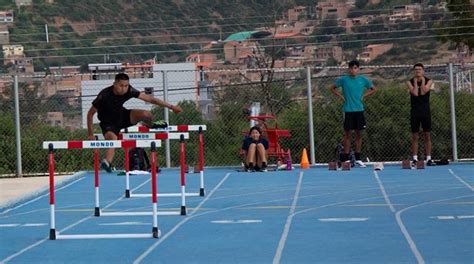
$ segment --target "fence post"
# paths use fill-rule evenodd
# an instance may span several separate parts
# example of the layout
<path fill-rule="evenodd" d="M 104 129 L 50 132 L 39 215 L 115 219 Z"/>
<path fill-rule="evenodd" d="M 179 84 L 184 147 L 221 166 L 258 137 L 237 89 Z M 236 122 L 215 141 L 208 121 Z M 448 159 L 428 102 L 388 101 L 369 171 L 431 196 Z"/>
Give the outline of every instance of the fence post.
<path fill-rule="evenodd" d="M 311 80 L 311 70 L 309 66 L 306 67 L 307 86 L 308 106 L 308 117 L 310 144 L 310 154 L 311 164 L 315 165 L 316 164 L 315 159 L 315 154 L 314 133 L 313 115 L 312 98 L 312 92 L 311 85 L 312 87 Z"/>
<path fill-rule="evenodd" d="M 14 89 L 15 111 L 16 139 L 16 148 L 17 164 L 16 162 L 17 168 L 17 174 L 16 172 L 17 177 L 22 177 L 22 167 L 21 146 L 21 142 L 20 125 L 20 121 L 19 100 L 19 94 L 18 75 L 14 75 Z"/>
<path fill-rule="evenodd" d="M 167 102 L 168 100 L 168 91 L 167 72 L 165 71 L 163 71 L 163 100 Z M 168 139 L 165 140 L 166 152 L 165 150 L 166 158 L 166 167 L 169 168 L 171 167 L 170 147 L 170 140 Z M 168 108 L 164 108 L 164 117 L 165 121 L 169 124 L 169 112 Z"/>
<path fill-rule="evenodd" d="M 453 68 L 453 63 L 449 63 L 448 66 L 449 81 L 450 99 L 450 104 L 451 122 L 452 144 L 452 149 L 453 161 L 458 161 L 457 139 L 456 125 L 455 104 L 454 95 L 455 97 L 454 90 Z"/>

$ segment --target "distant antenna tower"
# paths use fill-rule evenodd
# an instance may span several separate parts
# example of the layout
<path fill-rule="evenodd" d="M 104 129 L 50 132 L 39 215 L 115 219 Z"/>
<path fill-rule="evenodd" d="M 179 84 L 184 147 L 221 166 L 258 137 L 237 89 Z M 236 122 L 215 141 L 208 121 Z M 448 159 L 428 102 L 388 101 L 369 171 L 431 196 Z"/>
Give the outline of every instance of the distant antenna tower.
<path fill-rule="evenodd" d="M 457 73 L 456 74 L 456 90 L 459 91 L 468 91 L 469 93 L 473 93 L 472 80 L 472 71 L 473 70 L 468 67 L 466 69 L 465 60 L 466 58 L 470 59 L 471 55 L 470 52 L 470 48 L 462 42 L 458 44 L 457 49 L 457 53 L 458 63 L 460 64 L 460 68 L 459 68 Z"/>

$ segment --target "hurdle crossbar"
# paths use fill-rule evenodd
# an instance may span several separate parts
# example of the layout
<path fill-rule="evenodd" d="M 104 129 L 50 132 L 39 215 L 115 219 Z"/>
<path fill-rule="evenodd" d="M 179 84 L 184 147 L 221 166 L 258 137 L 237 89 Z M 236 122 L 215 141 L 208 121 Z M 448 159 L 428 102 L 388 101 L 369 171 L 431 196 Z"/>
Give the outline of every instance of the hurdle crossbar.
<path fill-rule="evenodd" d="M 47 141 L 43 142 L 43 149 L 49 149 L 50 143 L 53 149 L 94 149 L 113 148 L 117 148 L 150 147 L 150 145 L 153 141 L 157 147 L 161 147 L 161 140 L 86 140 L 84 141 Z"/>
<path fill-rule="evenodd" d="M 122 129 L 121 132 L 126 132 L 124 133 L 131 132 L 182 132 L 195 131 L 199 131 L 199 129 L 206 131 L 206 125 L 176 125 L 174 126 L 169 126 L 165 128 L 150 128 L 142 126 L 135 126 L 129 127 L 125 129 Z"/>
<path fill-rule="evenodd" d="M 156 147 L 161 145 L 161 140 L 125 140 L 121 141 L 115 140 L 99 141 L 49 141 L 43 142 L 43 148 L 47 148 L 49 151 L 49 177 L 50 197 L 49 201 L 50 205 L 50 228 L 49 237 L 51 240 L 62 239 L 85 239 L 108 238 L 158 238 L 162 232 L 158 229 L 157 210 L 157 194 L 156 151 Z M 153 217 L 152 232 L 145 234 L 106 234 L 72 235 L 62 235 L 56 232 L 55 225 L 55 200 L 54 177 L 54 149 L 94 149 L 94 159 L 96 198 L 96 206 L 95 214 L 99 213 L 100 215 L 98 192 L 99 185 L 98 178 L 98 149 L 105 148 L 119 148 L 138 147 L 145 147 L 150 146 L 152 150 L 151 154 L 152 168 L 151 178 L 152 180 L 152 204 L 153 210 L 151 214 Z"/>
<path fill-rule="evenodd" d="M 157 133 L 119 133 L 118 138 L 120 140 L 151 140 L 155 139 L 160 140 L 173 139 L 177 139 L 179 140 L 181 135 L 183 135 L 185 139 L 189 139 L 189 133 L 187 132 L 182 132 L 178 133 L 172 132 L 169 133 L 165 132 L 159 132 Z M 105 140 L 104 136 L 101 134 L 94 134 L 95 137 L 99 140 Z"/>

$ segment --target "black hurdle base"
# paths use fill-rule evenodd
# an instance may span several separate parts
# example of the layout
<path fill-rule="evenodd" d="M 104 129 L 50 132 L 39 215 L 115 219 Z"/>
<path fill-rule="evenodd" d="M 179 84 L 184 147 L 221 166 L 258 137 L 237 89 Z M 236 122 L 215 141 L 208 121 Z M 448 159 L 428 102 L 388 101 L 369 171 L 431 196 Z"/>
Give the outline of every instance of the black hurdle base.
<path fill-rule="evenodd" d="M 204 188 L 200 188 L 199 196 L 200 195 L 202 197 L 206 196 L 205 195 L 205 193 Z"/>
<path fill-rule="evenodd" d="M 126 198 L 130 198 L 131 197 L 130 192 L 130 190 L 125 190 L 125 196 Z"/>
<path fill-rule="evenodd" d="M 49 239 L 52 240 L 56 240 L 56 233 L 55 229 L 50 229 L 49 235 Z"/>
<path fill-rule="evenodd" d="M 186 215 L 187 214 L 186 211 L 186 207 L 185 206 L 181 206 L 181 215 Z"/>
<path fill-rule="evenodd" d="M 157 227 L 153 227 L 152 232 L 152 234 L 154 238 L 158 238 L 160 237 L 160 233 Z"/>
<path fill-rule="evenodd" d="M 98 216 L 96 217 L 100 216 L 100 208 L 99 207 L 95 207 L 94 212 L 94 216 Z"/>

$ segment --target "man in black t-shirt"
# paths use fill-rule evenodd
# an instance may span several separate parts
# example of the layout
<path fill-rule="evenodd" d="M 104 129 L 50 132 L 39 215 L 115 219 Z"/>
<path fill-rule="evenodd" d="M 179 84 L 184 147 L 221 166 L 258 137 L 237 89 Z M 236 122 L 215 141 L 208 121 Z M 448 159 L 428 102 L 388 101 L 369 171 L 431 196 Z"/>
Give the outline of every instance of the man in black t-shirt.
<path fill-rule="evenodd" d="M 106 140 L 117 140 L 119 132 L 122 128 L 126 128 L 139 122 L 143 122 L 146 126 L 151 127 L 158 126 L 158 124 L 154 124 L 152 120 L 153 117 L 150 111 L 135 109 L 126 109 L 122 105 L 131 98 L 137 98 L 149 103 L 168 108 L 177 113 L 183 112 L 181 107 L 169 103 L 137 90 L 129 84 L 129 78 L 127 74 L 121 73 L 115 76 L 115 80 L 112 86 L 106 88 L 101 91 L 93 102 L 91 107 L 88 112 L 87 117 L 88 138 L 94 141 L 93 128 L 93 115 L 97 112 L 102 132 Z M 115 153 L 114 149 L 107 149 L 105 156 L 101 163 L 101 167 L 111 173 L 111 163 Z"/>
<path fill-rule="evenodd" d="M 411 143 L 412 156 L 413 164 L 415 164 L 418 159 L 418 149 L 419 131 L 420 123 L 423 130 L 426 158 L 428 166 L 435 165 L 431 159 L 432 142 L 431 139 L 431 123 L 430 98 L 430 89 L 432 85 L 432 80 L 424 76 L 424 64 L 418 63 L 413 66 L 415 74 L 416 75 L 407 82 L 410 93 L 411 111 L 410 115 L 411 131 L 412 132 Z"/>

